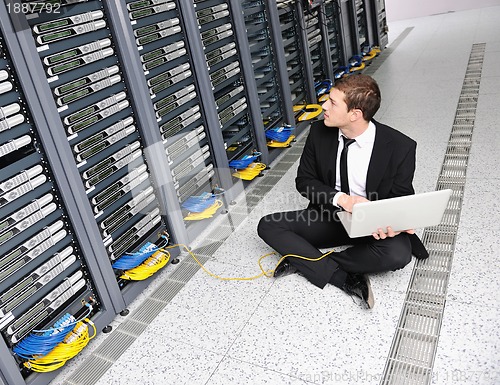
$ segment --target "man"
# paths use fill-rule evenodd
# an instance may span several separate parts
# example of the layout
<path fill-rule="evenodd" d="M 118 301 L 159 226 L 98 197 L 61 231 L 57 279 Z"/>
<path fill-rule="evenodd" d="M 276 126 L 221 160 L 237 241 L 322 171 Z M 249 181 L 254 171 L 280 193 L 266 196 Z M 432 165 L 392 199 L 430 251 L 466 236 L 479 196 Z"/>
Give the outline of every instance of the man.
<path fill-rule="evenodd" d="M 353 75 L 336 81 L 327 101 L 323 104 L 324 120 L 315 122 L 311 127 L 300 162 L 296 179 L 296 187 L 299 193 L 310 200 L 309 206 L 304 210 L 270 214 L 262 218 L 258 226 L 258 235 L 282 255 L 293 254 L 316 260 L 322 256 L 320 248 L 329 248 L 342 245 L 354 245 L 341 252 L 334 252 L 316 262 L 289 256 L 276 267 L 274 276 L 279 277 L 298 271 L 317 287 L 322 288 L 328 283 L 335 285 L 349 294 L 358 296 L 368 308 L 373 308 L 374 300 L 367 274 L 400 269 L 410 262 L 412 252 L 422 258 L 428 257 L 427 252 L 413 230 L 394 232 L 390 227 L 382 229 L 368 237 L 350 238 L 335 214 L 340 210 L 352 211 L 353 205 L 360 202 L 414 194 L 412 183 L 415 168 L 416 142 L 398 131 L 375 121 L 373 117 L 379 108 L 381 99 L 379 87 L 371 77 L 364 75 Z"/>

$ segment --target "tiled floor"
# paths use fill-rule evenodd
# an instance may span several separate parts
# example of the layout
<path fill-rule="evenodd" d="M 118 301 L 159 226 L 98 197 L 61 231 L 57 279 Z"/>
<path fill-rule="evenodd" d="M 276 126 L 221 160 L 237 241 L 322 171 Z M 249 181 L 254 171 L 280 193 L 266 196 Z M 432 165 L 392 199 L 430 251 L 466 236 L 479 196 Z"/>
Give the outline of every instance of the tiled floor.
<path fill-rule="evenodd" d="M 331 285 L 320 291 L 299 275 L 276 279 L 261 278 L 253 281 L 219 281 L 199 270 L 99 381 L 98 385 L 125 384 L 159 385 L 298 384 L 379 384 L 387 358 L 414 262 L 402 270 L 373 276 L 372 283 L 376 297 L 376 307 L 370 311 L 362 309 L 345 294 Z M 500 212 L 497 194 L 500 189 L 500 125 L 500 6 L 396 22 L 390 25 L 391 42 L 407 27 L 414 27 L 374 75 L 381 87 L 384 104 L 375 118 L 404 132 L 418 141 L 417 168 L 414 184 L 417 192 L 434 190 L 451 128 L 472 44 L 487 43 L 462 211 L 447 299 L 434 369 L 433 384 L 500 384 L 500 306 L 498 293 L 500 288 Z M 271 212 L 304 207 L 304 201 L 294 190 L 295 164 L 207 262 L 205 267 L 220 276 L 244 277 L 258 274 L 257 258 L 271 250 L 256 236 L 256 224 L 261 216 Z M 105 344 L 108 337 L 101 335 L 52 382 L 59 385 L 71 375 L 99 344 Z M 170 265 L 153 285 L 172 273 L 176 267 Z M 278 257 L 271 257 L 264 262 L 265 268 L 272 268 Z M 131 306 L 132 311 L 148 296 L 147 292 Z M 115 324 L 119 325 L 123 318 L 118 315 Z"/>

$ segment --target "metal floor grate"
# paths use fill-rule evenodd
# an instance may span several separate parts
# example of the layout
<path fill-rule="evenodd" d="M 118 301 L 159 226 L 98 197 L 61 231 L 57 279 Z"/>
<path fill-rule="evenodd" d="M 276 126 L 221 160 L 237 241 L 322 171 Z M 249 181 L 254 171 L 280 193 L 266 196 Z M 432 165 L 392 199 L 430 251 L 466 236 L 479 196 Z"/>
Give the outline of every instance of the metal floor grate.
<path fill-rule="evenodd" d="M 452 189 L 452 194 L 441 225 L 424 229 L 422 240 L 429 252 L 429 259 L 417 261 L 413 270 L 403 308 L 385 367 L 381 383 L 382 385 L 429 384 L 432 378 L 432 372 L 446 299 L 447 288 L 450 274 L 464 191 L 466 171 L 471 143 L 477 104 L 483 59 L 486 44 L 473 44 L 448 144 L 436 189 Z"/>

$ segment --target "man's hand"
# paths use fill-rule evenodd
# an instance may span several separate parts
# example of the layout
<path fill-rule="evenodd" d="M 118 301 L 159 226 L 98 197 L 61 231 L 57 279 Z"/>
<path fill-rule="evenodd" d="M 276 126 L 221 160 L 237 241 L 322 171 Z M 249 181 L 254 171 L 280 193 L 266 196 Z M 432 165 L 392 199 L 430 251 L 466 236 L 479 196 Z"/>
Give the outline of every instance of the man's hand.
<path fill-rule="evenodd" d="M 354 204 L 364 202 L 368 202 L 368 199 L 365 198 L 360 196 L 351 196 L 347 194 L 344 194 L 339 197 L 337 204 L 341 207 L 346 211 L 352 213 L 352 211 Z"/>
<path fill-rule="evenodd" d="M 385 231 L 381 228 L 379 228 L 377 232 L 372 233 L 372 235 L 376 240 L 385 239 L 388 237 L 390 238 L 394 237 L 402 232 L 405 232 L 409 234 L 414 234 L 416 230 L 412 229 L 411 229 L 403 231 L 394 231 L 389 225 L 386 230 L 388 231 Z"/>

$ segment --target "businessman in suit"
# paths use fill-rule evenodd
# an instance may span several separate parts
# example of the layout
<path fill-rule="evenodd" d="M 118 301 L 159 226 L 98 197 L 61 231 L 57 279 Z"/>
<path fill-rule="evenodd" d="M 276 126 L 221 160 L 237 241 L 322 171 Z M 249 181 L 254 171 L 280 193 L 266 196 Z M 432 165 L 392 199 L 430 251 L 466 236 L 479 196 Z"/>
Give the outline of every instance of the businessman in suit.
<path fill-rule="evenodd" d="M 389 227 L 380 229 L 370 237 L 350 238 L 336 215 L 339 210 L 352 211 L 352 207 L 357 203 L 414 194 L 412 183 L 415 168 L 416 142 L 395 129 L 375 121 L 373 117 L 380 106 L 381 97 L 379 88 L 375 80 L 366 75 L 354 75 L 337 80 L 329 95 L 329 99 L 323 104 L 324 120 L 312 124 L 300 161 L 296 179 L 296 187 L 300 194 L 310 200 L 308 207 L 302 210 L 270 214 L 261 219 L 258 226 L 258 235 L 283 256 L 292 254 L 314 259 L 322 257 L 321 249 L 344 245 L 354 245 L 344 251 L 334 252 L 316 262 L 289 256 L 275 270 L 274 276 L 279 277 L 298 271 L 317 287 L 322 288 L 328 283 L 335 285 L 349 294 L 359 297 L 366 307 L 373 308 L 374 298 L 367 274 L 401 269 L 411 261 L 412 250 L 419 257 L 424 258 L 429 255 L 412 229 L 402 232 L 395 232 Z"/>

